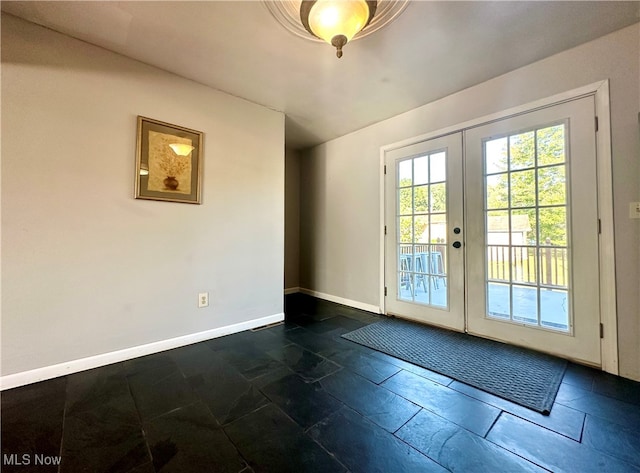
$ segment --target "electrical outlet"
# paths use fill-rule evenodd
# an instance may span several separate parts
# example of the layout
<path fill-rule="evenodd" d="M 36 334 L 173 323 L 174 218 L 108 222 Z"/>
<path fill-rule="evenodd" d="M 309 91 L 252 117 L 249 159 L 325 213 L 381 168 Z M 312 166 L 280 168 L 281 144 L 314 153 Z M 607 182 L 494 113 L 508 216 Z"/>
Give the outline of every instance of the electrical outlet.
<path fill-rule="evenodd" d="M 632 219 L 640 219 L 640 202 L 631 202 L 629 205 L 629 218 Z"/>
<path fill-rule="evenodd" d="M 208 292 L 202 292 L 204 293 L 199 293 L 198 298 L 198 307 L 201 308 L 207 307 L 209 304 L 209 296 Z"/>

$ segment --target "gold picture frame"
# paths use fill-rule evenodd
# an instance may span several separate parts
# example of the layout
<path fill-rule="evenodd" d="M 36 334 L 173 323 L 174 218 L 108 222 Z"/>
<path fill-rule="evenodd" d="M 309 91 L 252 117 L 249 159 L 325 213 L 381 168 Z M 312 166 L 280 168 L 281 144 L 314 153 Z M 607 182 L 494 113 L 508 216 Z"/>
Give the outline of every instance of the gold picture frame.
<path fill-rule="evenodd" d="M 202 147 L 203 133 L 198 131 L 145 117 L 137 116 L 137 127 L 136 169 L 135 180 L 135 199 L 141 199 L 201 204 Z"/>

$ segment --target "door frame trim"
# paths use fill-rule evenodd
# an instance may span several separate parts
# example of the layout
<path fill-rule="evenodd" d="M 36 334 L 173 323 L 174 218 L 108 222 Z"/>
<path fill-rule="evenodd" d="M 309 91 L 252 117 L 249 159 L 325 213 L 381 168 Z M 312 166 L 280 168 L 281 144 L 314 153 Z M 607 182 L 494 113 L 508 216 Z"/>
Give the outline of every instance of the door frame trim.
<path fill-rule="evenodd" d="M 601 340 L 601 370 L 619 375 L 615 257 L 612 159 L 609 79 L 607 79 L 568 91 L 454 125 L 380 147 L 380 176 L 379 180 L 380 198 L 379 206 L 380 212 L 380 253 L 379 257 L 380 279 L 380 312 L 386 315 L 386 302 L 384 293 L 385 283 L 385 164 L 385 153 L 404 147 L 453 133 L 460 132 L 496 121 L 505 119 L 587 96 L 594 96 L 595 106 L 595 114 L 598 118 L 598 129 L 596 133 L 596 151 L 598 210 L 601 227 L 599 238 L 599 250 L 600 322 L 603 327 L 604 336 Z"/>

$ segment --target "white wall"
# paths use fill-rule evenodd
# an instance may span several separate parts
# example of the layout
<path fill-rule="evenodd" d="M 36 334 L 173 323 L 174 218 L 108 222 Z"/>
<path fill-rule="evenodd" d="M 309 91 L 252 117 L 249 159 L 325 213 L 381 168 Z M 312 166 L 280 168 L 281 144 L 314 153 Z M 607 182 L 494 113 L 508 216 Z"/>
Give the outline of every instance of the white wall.
<path fill-rule="evenodd" d="M 380 146 L 403 140 L 606 79 L 610 79 L 615 213 L 615 229 L 620 374 L 640 380 L 640 297 L 639 220 L 628 219 L 628 202 L 640 200 L 639 161 L 640 150 L 638 115 L 640 104 L 640 28 L 638 24 L 545 59 L 424 106 L 316 147 L 307 153 L 301 164 L 301 260 L 300 286 L 304 288 L 363 303 L 379 305 L 380 208 L 379 201 Z"/>
<path fill-rule="evenodd" d="M 285 264 L 284 285 L 285 289 L 290 289 L 294 290 L 299 287 L 299 227 L 300 221 L 299 217 L 300 203 L 300 174 L 299 153 L 291 149 L 286 149 L 285 156 Z"/>
<path fill-rule="evenodd" d="M 4 14 L 2 15 L 2 376 L 276 315 L 283 313 L 284 207 L 284 116 L 278 113 Z M 137 114 L 204 131 L 203 205 L 194 205 L 133 199 Z M 197 309 L 197 294 L 209 290 L 211 307 Z"/>

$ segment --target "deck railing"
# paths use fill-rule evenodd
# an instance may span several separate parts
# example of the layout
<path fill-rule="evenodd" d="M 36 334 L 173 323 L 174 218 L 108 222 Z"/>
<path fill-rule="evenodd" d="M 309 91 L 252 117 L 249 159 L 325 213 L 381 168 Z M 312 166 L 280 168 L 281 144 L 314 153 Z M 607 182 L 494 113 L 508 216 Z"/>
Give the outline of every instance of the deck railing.
<path fill-rule="evenodd" d="M 541 247 L 509 246 L 492 245 L 487 248 L 488 279 L 492 281 L 537 284 L 553 287 L 568 287 L 568 252 L 566 247 L 553 247 L 549 246 Z M 538 265 L 540 270 L 538 276 Z"/>
<path fill-rule="evenodd" d="M 489 245 L 487 251 L 488 279 L 493 282 L 508 282 L 530 284 L 539 284 L 548 287 L 568 287 L 568 251 L 566 247 L 543 246 L 539 247 L 499 245 Z M 441 272 L 446 273 L 446 245 L 439 243 L 435 244 L 400 244 L 400 255 L 439 252 L 442 256 L 443 267 Z"/>

